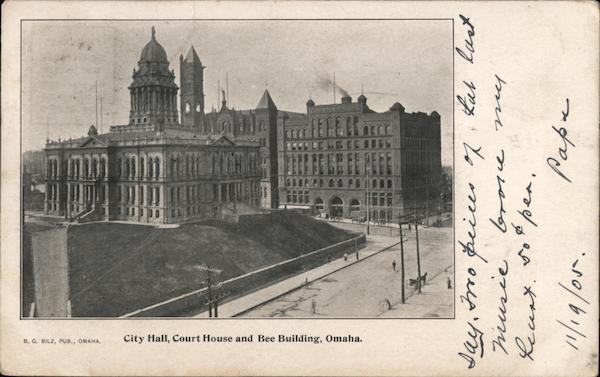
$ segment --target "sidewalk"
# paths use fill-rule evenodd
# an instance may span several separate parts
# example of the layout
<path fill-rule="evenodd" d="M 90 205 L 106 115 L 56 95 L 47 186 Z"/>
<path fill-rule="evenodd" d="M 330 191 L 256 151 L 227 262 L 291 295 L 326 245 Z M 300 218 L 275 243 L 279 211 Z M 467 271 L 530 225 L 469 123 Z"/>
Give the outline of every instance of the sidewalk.
<path fill-rule="evenodd" d="M 446 269 L 427 281 L 420 294 L 417 293 L 415 288 L 411 287 L 407 292 L 406 304 L 397 303 L 393 303 L 391 309 L 382 313 L 379 317 L 384 318 L 389 317 L 396 318 L 401 317 L 424 318 L 436 318 L 440 317 L 447 318 L 452 316 L 453 310 L 454 290 L 447 285 L 447 279 L 452 277 L 454 273 L 453 267 L 451 266 Z"/>
<path fill-rule="evenodd" d="M 364 247 L 358 251 L 359 257 L 358 262 L 354 253 L 348 255 L 347 261 L 342 257 L 318 267 L 269 286 L 231 301 L 223 304 L 218 307 L 218 313 L 221 318 L 233 317 L 275 298 L 290 292 L 331 273 L 356 263 L 389 247 L 398 243 L 399 239 L 381 236 L 369 236 Z M 196 317 L 208 317 L 208 310 L 195 316 Z"/>

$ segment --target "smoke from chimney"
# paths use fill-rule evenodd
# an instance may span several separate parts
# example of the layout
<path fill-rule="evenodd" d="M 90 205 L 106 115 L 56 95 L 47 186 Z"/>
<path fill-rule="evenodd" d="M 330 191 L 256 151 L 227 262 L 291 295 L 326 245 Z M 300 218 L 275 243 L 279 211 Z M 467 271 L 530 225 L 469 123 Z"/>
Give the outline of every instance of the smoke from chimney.
<path fill-rule="evenodd" d="M 331 88 L 334 84 L 332 80 L 329 77 L 325 76 L 321 78 L 320 78 L 317 83 L 320 89 L 326 90 L 326 91 L 331 89 Z M 335 82 L 335 87 L 337 91 L 338 92 L 344 97 L 350 96 L 348 92 L 343 88 L 336 83 Z"/>

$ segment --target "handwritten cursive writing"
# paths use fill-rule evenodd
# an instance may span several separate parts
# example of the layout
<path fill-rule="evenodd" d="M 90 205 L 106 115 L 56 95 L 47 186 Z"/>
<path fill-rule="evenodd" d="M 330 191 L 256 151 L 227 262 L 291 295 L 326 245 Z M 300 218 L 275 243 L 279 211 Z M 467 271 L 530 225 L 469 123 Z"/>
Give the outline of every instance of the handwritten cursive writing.
<path fill-rule="evenodd" d="M 474 51 L 475 53 L 473 37 L 475 36 L 475 28 L 471 22 L 469 18 L 461 14 L 460 17 L 462 21 L 462 24 L 467 26 L 467 32 L 468 36 L 465 40 L 465 46 L 466 52 L 461 49 L 457 47 L 456 50 L 457 52 L 463 59 L 472 64 L 474 63 Z"/>

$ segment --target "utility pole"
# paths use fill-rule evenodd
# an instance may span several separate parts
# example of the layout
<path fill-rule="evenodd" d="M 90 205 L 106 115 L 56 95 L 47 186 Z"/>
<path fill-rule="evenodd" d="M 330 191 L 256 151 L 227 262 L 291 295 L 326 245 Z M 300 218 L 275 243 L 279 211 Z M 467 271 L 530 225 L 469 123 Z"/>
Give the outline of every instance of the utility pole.
<path fill-rule="evenodd" d="M 402 274 L 401 289 L 401 303 L 404 304 L 405 302 L 405 277 L 404 256 L 403 241 L 402 224 L 401 217 L 399 214 L 399 226 L 400 240 L 401 262 L 401 270 Z"/>
<path fill-rule="evenodd" d="M 207 269 L 207 275 L 208 295 L 208 303 L 209 317 L 212 317 L 212 295 L 211 288 L 212 284 L 211 277 L 211 273 L 210 269 Z"/>
<path fill-rule="evenodd" d="M 416 241 L 417 261 L 417 270 L 418 274 L 417 281 L 418 293 L 421 293 L 421 278 L 420 257 L 419 245 L 418 230 L 418 217 L 415 213 L 415 231 Z"/>
<path fill-rule="evenodd" d="M 429 199 L 428 186 L 427 177 L 426 179 L 425 187 L 426 189 L 426 226 L 429 226 Z"/>
<path fill-rule="evenodd" d="M 370 213 L 369 204 L 370 200 L 369 195 L 369 181 L 370 181 L 368 172 L 368 168 L 366 165 L 365 167 L 367 179 L 365 180 L 367 181 L 365 186 L 366 192 L 366 214 L 367 228 L 366 232 L 368 236 L 370 233 L 370 224 L 369 226 L 370 218 Z"/>

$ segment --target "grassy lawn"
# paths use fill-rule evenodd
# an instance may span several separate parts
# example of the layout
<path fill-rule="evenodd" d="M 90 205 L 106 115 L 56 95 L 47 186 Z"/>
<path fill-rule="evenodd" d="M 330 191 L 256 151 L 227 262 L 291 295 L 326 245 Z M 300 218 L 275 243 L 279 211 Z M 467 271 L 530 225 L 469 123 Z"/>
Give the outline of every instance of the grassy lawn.
<path fill-rule="evenodd" d="M 268 217 L 260 218 L 249 224 L 233 224 L 211 221 L 198 224 L 189 224 L 173 229 L 159 229 L 145 226 L 108 223 L 90 224 L 70 227 L 68 236 L 71 299 L 73 316 L 118 316 L 202 287 L 206 275 L 190 267 L 201 263 L 221 270 L 220 280 L 225 280 L 326 246 L 350 238 L 353 234 L 303 215 L 290 212 L 278 212 Z"/>

